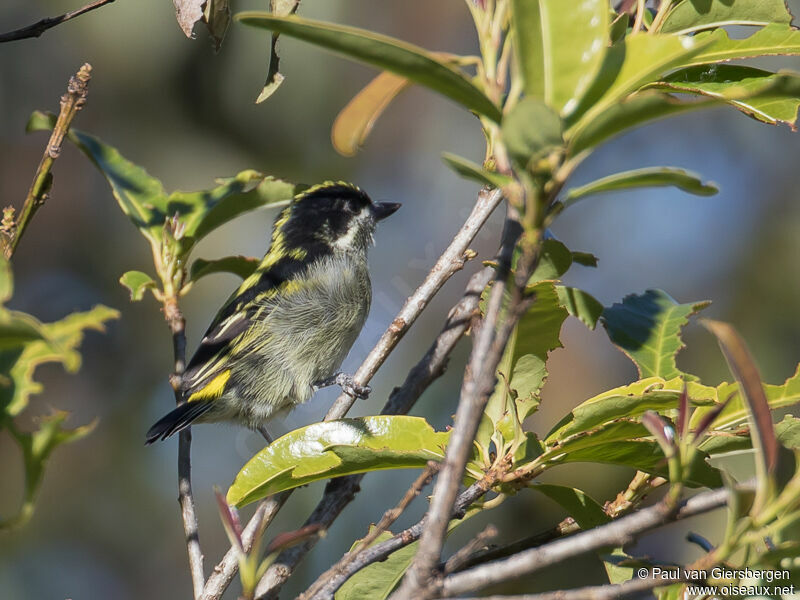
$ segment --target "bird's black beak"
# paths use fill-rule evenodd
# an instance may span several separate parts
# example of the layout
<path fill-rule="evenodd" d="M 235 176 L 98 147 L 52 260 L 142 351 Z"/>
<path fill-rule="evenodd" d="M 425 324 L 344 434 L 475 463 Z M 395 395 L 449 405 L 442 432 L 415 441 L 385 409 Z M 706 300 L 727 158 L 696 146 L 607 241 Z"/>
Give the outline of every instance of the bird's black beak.
<path fill-rule="evenodd" d="M 400 203 L 388 202 L 379 202 L 374 205 L 374 214 L 376 220 L 381 220 L 393 214 L 401 205 Z"/>

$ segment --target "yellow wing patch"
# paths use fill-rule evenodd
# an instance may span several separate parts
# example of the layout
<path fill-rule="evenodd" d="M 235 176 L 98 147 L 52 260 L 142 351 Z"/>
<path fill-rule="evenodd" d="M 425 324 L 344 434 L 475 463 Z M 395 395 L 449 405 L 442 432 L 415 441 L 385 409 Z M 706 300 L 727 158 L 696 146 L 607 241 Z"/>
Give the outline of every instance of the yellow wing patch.
<path fill-rule="evenodd" d="M 223 394 L 225 386 L 231 375 L 231 370 L 229 369 L 222 372 L 211 380 L 200 389 L 189 396 L 186 402 L 205 401 L 210 401 L 215 400 Z"/>

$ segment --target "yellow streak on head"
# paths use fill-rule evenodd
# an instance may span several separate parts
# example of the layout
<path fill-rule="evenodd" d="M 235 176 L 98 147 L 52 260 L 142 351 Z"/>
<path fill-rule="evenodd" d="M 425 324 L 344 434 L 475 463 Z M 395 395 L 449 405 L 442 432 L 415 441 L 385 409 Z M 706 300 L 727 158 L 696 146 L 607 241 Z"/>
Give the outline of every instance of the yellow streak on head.
<path fill-rule="evenodd" d="M 202 401 L 211 401 L 220 397 L 223 393 L 227 382 L 231 374 L 231 370 L 227 369 L 219 374 L 211 380 L 200 389 L 189 396 L 187 402 Z"/>

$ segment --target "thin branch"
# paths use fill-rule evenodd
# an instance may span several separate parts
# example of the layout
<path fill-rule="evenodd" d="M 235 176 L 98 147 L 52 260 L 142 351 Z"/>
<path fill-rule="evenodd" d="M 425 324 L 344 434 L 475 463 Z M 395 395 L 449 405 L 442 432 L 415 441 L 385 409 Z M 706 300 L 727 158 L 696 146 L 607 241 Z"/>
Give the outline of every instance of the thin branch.
<path fill-rule="evenodd" d="M 64 139 L 76 114 L 85 105 L 88 94 L 88 85 L 91 78 L 92 65 L 85 63 L 69 81 L 67 91 L 61 98 L 59 115 L 39 164 L 32 183 L 24 202 L 18 218 L 14 221 L 12 208 L 5 209 L 0 239 L 5 258 L 9 259 L 16 249 L 21 238 L 37 210 L 45 203 L 52 185 L 53 179 L 51 171 L 53 164 L 60 154 Z"/>
<path fill-rule="evenodd" d="M 429 484 L 439 467 L 438 463 L 430 461 L 427 467 L 415 480 L 395 507 L 386 511 L 381 519 L 358 544 L 354 549 L 344 554 L 339 561 L 321 575 L 317 579 L 305 592 L 298 596 L 296 600 L 308 600 L 324 587 L 327 582 L 344 571 L 347 565 L 351 563 L 362 551 L 374 543 L 383 532 L 387 531 L 408 506 L 419 494 L 424 487 Z"/>
<path fill-rule="evenodd" d="M 194 595 L 195 600 L 199 600 L 202 595 L 205 582 L 202 551 L 199 540 L 198 522 L 196 514 L 191 482 L 191 429 L 187 428 L 180 432 L 178 450 L 178 476 L 179 502 L 184 530 Z M 181 402 L 180 378 L 185 368 L 185 350 L 186 346 L 185 329 L 185 320 L 175 297 L 166 297 L 163 306 L 164 314 L 173 337 L 174 363 L 174 371 L 171 380 L 177 404 Z"/>
<path fill-rule="evenodd" d="M 0 43 L 38 37 L 47 30 L 69 20 L 113 2 L 115 0 L 98 0 L 80 8 L 55 17 L 47 17 L 31 25 L 15 30 L 6 33 L 0 34 Z"/>
<path fill-rule="evenodd" d="M 501 595 L 467 598 L 461 600 L 615 600 L 635 596 L 659 587 L 682 582 L 682 578 L 676 575 L 675 579 L 666 580 L 659 578 L 634 579 L 620 584 L 611 584 L 578 588 L 533 594 L 515 595 Z"/>
<path fill-rule="evenodd" d="M 489 525 L 448 559 L 443 568 L 443 573 L 448 574 L 458 571 L 462 568 L 475 552 L 484 547 L 487 540 L 497 536 L 498 532 L 497 528 L 493 525 Z"/>
<path fill-rule="evenodd" d="M 524 551 L 506 559 L 496 561 L 445 577 L 437 593 L 444 598 L 482 589 L 490 585 L 514 579 L 543 569 L 571 558 L 605 547 L 623 546 L 635 540 L 639 535 L 670 522 L 684 519 L 711 511 L 726 505 L 731 493 L 728 489 L 718 489 L 699 494 L 678 504 L 677 510 L 673 510 L 663 501 L 605 525 L 562 539 L 557 540 L 543 546 Z M 751 489 L 754 485 L 748 484 L 740 489 Z"/>
<path fill-rule="evenodd" d="M 507 226 L 495 280 L 487 303 L 486 314 L 478 331 L 462 386 L 460 399 L 455 418 L 455 424 L 448 443 L 443 466 L 437 479 L 428 513 L 429 519 L 421 539 L 418 551 L 399 588 L 392 596 L 396 600 L 416 600 L 425 596 L 435 568 L 439 563 L 447 529 L 466 465 L 486 402 L 495 385 L 495 372 L 503 353 L 510 334 L 527 305 L 519 285 L 513 285 L 507 311 L 503 309 L 511 263 L 511 254 L 521 232 L 517 220 L 507 219 Z M 535 261 L 526 261 L 524 253 L 517 268 L 522 281 L 527 282 L 527 275 Z"/>
<path fill-rule="evenodd" d="M 471 213 L 448 247 L 439 258 L 423 282 L 407 300 L 391 324 L 354 374 L 355 383 L 365 386 L 383 363 L 406 332 L 428 304 L 431 299 L 451 276 L 462 269 L 468 257 L 466 253 L 472 240 L 502 199 L 502 192 L 497 189 L 484 188 L 479 192 L 477 200 Z M 342 392 L 326 415 L 325 420 L 332 420 L 344 417 L 356 400 Z"/>

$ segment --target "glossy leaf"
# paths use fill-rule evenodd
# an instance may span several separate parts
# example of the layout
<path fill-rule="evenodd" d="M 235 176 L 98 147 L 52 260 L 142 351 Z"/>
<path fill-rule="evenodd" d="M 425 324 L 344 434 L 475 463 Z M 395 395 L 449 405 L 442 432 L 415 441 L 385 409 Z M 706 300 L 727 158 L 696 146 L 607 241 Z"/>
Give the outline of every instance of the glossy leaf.
<path fill-rule="evenodd" d="M 621 303 L 617 303 L 603 310 L 602 322 L 612 342 L 636 364 L 640 377 L 658 376 L 668 379 L 682 375 L 676 364 L 676 355 L 685 346 L 680 337 L 681 329 L 687 324 L 688 318 L 707 306 L 710 302 L 679 304 L 664 292 L 659 290 L 648 290 L 643 295 L 627 295 Z"/>
<path fill-rule="evenodd" d="M 574 110 L 600 70 L 608 46 L 609 24 L 608 0 L 514 0 L 512 4 L 515 41 L 527 96 L 540 99 L 559 113 L 567 114 Z"/>
<path fill-rule="evenodd" d="M 776 73 L 738 65 L 723 65 L 695 66 L 677 71 L 655 85 L 669 91 L 691 93 L 719 100 L 758 120 L 771 124 L 782 122 L 794 127 L 800 102 L 800 76 L 790 73 Z"/>
<path fill-rule="evenodd" d="M 588 328 L 593 330 L 596 326 L 597 322 L 602 314 L 603 308 L 602 304 L 595 298 L 586 292 L 577 288 L 558 285 L 556 289 L 561 306 L 567 309 L 568 313 L 582 321 Z"/>
<path fill-rule="evenodd" d="M 332 127 L 331 138 L 335 150 L 345 156 L 353 156 L 360 150 L 378 118 L 395 97 L 410 85 L 410 81 L 406 78 L 384 70 L 368 84 L 338 113 Z"/>
<path fill-rule="evenodd" d="M 692 194 L 703 196 L 715 195 L 719 190 L 714 184 L 704 183 L 697 174 L 679 168 L 667 167 L 651 167 L 617 173 L 569 190 L 563 201 L 565 207 L 586 196 L 593 194 L 643 187 L 656 187 L 673 186 Z"/>
<path fill-rule="evenodd" d="M 334 595 L 334 600 L 359 600 L 366 599 L 383 600 L 387 598 L 400 580 L 411 563 L 417 551 L 420 542 L 416 541 L 390 554 L 385 560 L 373 563 L 357 572 L 344 583 Z M 392 534 L 388 532 L 383 532 L 376 538 L 375 544 L 391 539 Z M 350 549 L 351 551 L 361 544 L 361 540 L 357 540 Z"/>
<path fill-rule="evenodd" d="M 578 111 L 571 117 L 570 126 L 565 135 L 569 141 L 579 135 L 581 131 L 610 108 L 641 87 L 656 80 L 676 67 L 684 65 L 704 47 L 712 42 L 708 40 L 702 42 L 690 37 L 635 33 L 625 37 L 623 41 L 611 47 L 608 52 L 602 70 Z"/>
<path fill-rule="evenodd" d="M 463 178 L 475 181 L 483 185 L 487 185 L 497 188 L 501 188 L 511 182 L 512 178 L 503 174 L 487 170 L 475 163 L 459 156 L 449 153 L 443 153 L 442 158 L 446 165 Z"/>
<path fill-rule="evenodd" d="M 436 91 L 475 112 L 498 122 L 501 116 L 499 109 L 472 83 L 463 74 L 436 58 L 432 53 L 403 41 L 362 29 L 300 18 L 296 16 L 277 17 L 264 12 L 242 12 L 235 17 L 244 24 L 269 30 L 306 41 L 354 59 L 394 73 Z"/>
<path fill-rule="evenodd" d="M 219 259 L 213 260 L 196 259 L 193 263 L 190 270 L 189 280 L 194 282 L 205 276 L 216 273 L 231 273 L 245 279 L 251 275 L 255 270 L 260 262 L 259 259 L 243 256 L 230 256 Z"/>
<path fill-rule="evenodd" d="M 508 152 L 519 165 L 527 166 L 562 145 L 562 122 L 558 115 L 541 101 L 531 96 L 520 101 L 504 118 L 502 124 L 502 133 Z"/>
<path fill-rule="evenodd" d="M 570 487 L 550 484 L 535 483 L 530 486 L 531 489 L 543 494 L 560 505 L 577 523 L 584 530 L 608 523 L 611 519 L 605 512 L 600 504 L 583 491 L 579 489 Z"/>
<path fill-rule="evenodd" d="M 707 0 L 685 0 L 675 5 L 670 11 L 660 30 L 661 33 L 689 33 L 707 29 L 739 25 L 756 26 L 764 26 L 774 23 L 791 24 L 792 16 L 788 11 L 784 0 Z"/>
<path fill-rule="evenodd" d="M 123 274 L 119 280 L 121 284 L 129 290 L 131 301 L 140 301 L 143 297 L 146 289 L 156 289 L 156 283 L 150 276 L 143 272 L 133 270 Z"/>
<path fill-rule="evenodd" d="M 431 460 L 442 460 L 449 436 L 448 432 L 435 432 L 423 418 L 405 416 L 374 416 L 317 423 L 291 432 L 279 438 L 258 453 L 242 468 L 227 493 L 228 504 L 241 506 L 278 492 L 328 478 L 377 470 L 403 468 L 422 468 Z"/>
<path fill-rule="evenodd" d="M 747 38 L 739 39 L 731 39 L 725 29 L 718 29 L 711 32 L 702 32 L 693 37 L 704 45 L 700 51 L 687 57 L 680 66 L 689 66 L 769 55 L 795 55 L 800 54 L 800 32 L 785 24 L 771 24 L 757 31 Z"/>

